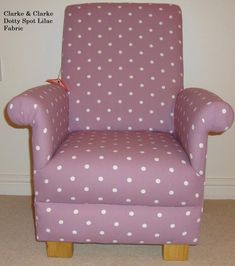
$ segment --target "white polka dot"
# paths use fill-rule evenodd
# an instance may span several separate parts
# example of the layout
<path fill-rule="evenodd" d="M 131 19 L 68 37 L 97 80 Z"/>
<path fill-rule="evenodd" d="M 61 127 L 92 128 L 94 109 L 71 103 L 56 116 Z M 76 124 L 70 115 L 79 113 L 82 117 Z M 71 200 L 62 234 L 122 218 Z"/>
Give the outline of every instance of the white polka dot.
<path fill-rule="evenodd" d="M 89 219 L 87 222 L 86 220 L 86 225 L 88 225 L 88 226 L 92 224 L 92 223 Z"/>
<path fill-rule="evenodd" d="M 129 236 L 132 236 L 132 232 L 129 232 L 125 235 Z"/>
<path fill-rule="evenodd" d="M 190 183 L 186 180 L 185 182 L 184 180 L 184 186 L 188 186 L 189 184 Z"/>
<path fill-rule="evenodd" d="M 76 235 L 78 233 L 77 230 L 73 230 L 72 233 L 74 235 Z"/>
<path fill-rule="evenodd" d="M 84 187 L 84 191 L 87 192 L 90 190 L 89 187 Z"/>
<path fill-rule="evenodd" d="M 147 228 L 148 226 L 145 222 L 143 225 L 142 223 L 142 228 Z"/>
<path fill-rule="evenodd" d="M 146 190 L 145 189 L 141 189 L 140 192 L 142 194 L 146 194 Z"/>
<path fill-rule="evenodd" d="M 134 216 L 134 212 L 132 211 L 130 211 L 129 214 L 129 216 Z"/>
<path fill-rule="evenodd" d="M 132 182 L 132 178 L 128 177 L 127 180 L 128 183 L 131 183 Z"/>
<path fill-rule="evenodd" d="M 114 222 L 114 226 L 117 227 L 119 226 L 119 222 Z"/>
<path fill-rule="evenodd" d="M 176 227 L 175 224 L 170 224 L 170 228 L 172 228 L 172 229 Z"/>
<path fill-rule="evenodd" d="M 11 103 L 9 107 L 11 109 L 13 109 L 14 105 Z"/>
<path fill-rule="evenodd" d="M 113 170 L 117 170 L 118 168 L 118 166 L 117 165 L 113 165 L 112 169 L 113 167 Z"/>
<path fill-rule="evenodd" d="M 183 233 L 182 231 L 182 236 L 186 236 L 187 234 L 187 232 L 185 230 Z"/>
<path fill-rule="evenodd" d="M 204 146 L 204 144 L 203 143 L 199 143 L 199 148 L 203 148 Z"/>
<path fill-rule="evenodd" d="M 115 193 L 119 190 L 117 188 L 113 188 L 112 191 L 113 192 Z"/>
<path fill-rule="evenodd" d="M 44 134 L 46 134 L 48 130 L 47 128 L 44 128 L 43 131 Z"/>
<path fill-rule="evenodd" d="M 157 217 L 160 218 L 163 216 L 161 212 L 159 212 L 158 214 L 157 212 Z"/>
<path fill-rule="evenodd" d="M 175 171 L 174 168 L 169 168 L 169 172 L 173 173 Z"/>
<path fill-rule="evenodd" d="M 62 165 L 58 165 L 57 168 L 57 170 L 61 170 L 62 169 Z"/>
<path fill-rule="evenodd" d="M 186 211 L 186 216 L 190 216 L 191 212 L 192 211 Z"/>
<path fill-rule="evenodd" d="M 51 208 L 47 208 L 46 211 L 47 212 L 49 213 L 53 210 Z"/>
<path fill-rule="evenodd" d="M 100 235 L 104 235 L 106 233 L 104 231 L 100 231 L 99 233 Z"/>
<path fill-rule="evenodd" d="M 75 181 L 76 177 L 75 176 L 71 176 L 70 179 L 72 182 Z"/>
<path fill-rule="evenodd" d="M 34 148 L 38 151 L 40 150 L 40 146 L 38 145 Z"/>
<path fill-rule="evenodd" d="M 170 190 L 169 193 L 169 195 L 174 195 L 174 191 L 172 190 Z"/>
<path fill-rule="evenodd" d="M 99 176 L 98 179 L 98 181 L 102 182 L 104 179 L 102 176 Z"/>
<path fill-rule="evenodd" d="M 60 225 L 64 224 L 64 221 L 63 220 L 59 220 L 58 222 Z"/>
<path fill-rule="evenodd" d="M 38 105 L 36 104 L 34 104 L 33 108 L 34 106 L 34 109 L 36 109 Z"/>
<path fill-rule="evenodd" d="M 57 188 L 57 192 L 62 192 L 62 188 L 58 187 L 60 188 Z"/>
<path fill-rule="evenodd" d="M 73 213 L 76 214 L 80 213 L 79 212 L 79 210 L 78 209 L 74 209 Z"/>
<path fill-rule="evenodd" d="M 101 214 L 105 215 L 107 211 L 104 209 L 102 209 L 101 212 Z"/>
<path fill-rule="evenodd" d="M 148 169 L 144 166 L 142 166 L 141 169 L 142 172 L 146 171 Z"/>
<path fill-rule="evenodd" d="M 46 227 L 46 232 L 49 233 L 51 232 L 51 229 L 47 228 Z"/>
<path fill-rule="evenodd" d="M 90 165 L 89 164 L 85 164 L 84 167 L 87 171 L 90 167 Z"/>
<path fill-rule="evenodd" d="M 154 181 L 158 184 L 162 183 L 160 182 L 162 181 L 158 178 Z"/>
<path fill-rule="evenodd" d="M 222 108 L 222 114 L 226 114 L 227 112 L 228 111 L 224 108 L 223 110 Z"/>

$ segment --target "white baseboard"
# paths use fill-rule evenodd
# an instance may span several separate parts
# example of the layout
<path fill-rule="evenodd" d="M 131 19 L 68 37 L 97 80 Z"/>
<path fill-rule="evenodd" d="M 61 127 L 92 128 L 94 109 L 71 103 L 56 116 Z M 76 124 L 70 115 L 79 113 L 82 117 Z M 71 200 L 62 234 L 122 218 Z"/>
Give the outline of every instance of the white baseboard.
<path fill-rule="evenodd" d="M 1 174 L 0 172 L 0 195 L 31 195 L 31 187 L 30 176 L 25 174 Z"/>
<path fill-rule="evenodd" d="M 207 177 L 205 184 L 205 199 L 235 199 L 235 177 Z M 30 179 L 29 175 L 23 174 L 10 174 L 0 174 L 0 195 L 31 195 L 31 186 Z"/>
<path fill-rule="evenodd" d="M 208 199 L 235 199 L 235 176 L 233 177 L 206 177 L 205 188 L 205 198 Z"/>

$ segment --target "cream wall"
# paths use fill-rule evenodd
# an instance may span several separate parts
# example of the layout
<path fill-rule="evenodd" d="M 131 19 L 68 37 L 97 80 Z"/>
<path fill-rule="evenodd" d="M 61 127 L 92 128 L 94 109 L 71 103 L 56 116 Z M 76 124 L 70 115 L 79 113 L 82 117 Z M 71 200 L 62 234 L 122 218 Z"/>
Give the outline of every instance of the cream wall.
<path fill-rule="evenodd" d="M 1 12 L 1 23 L 3 18 L 2 11 L 7 10 L 13 11 L 38 10 L 42 11 L 46 10 L 54 12 L 54 23 L 50 25 L 31 25 L 25 28 L 23 32 L 3 32 L 1 24 L 0 34 L 0 53 L 3 75 L 3 79 L 0 83 L 1 96 L 0 101 L 1 110 L 0 133 L 0 194 L 29 194 L 29 182 L 30 170 L 29 157 L 28 134 L 26 129 L 14 129 L 7 124 L 3 114 L 4 107 L 11 98 L 26 89 L 44 83 L 45 79 L 57 76 L 60 63 L 61 44 L 64 7 L 69 4 L 78 3 L 83 1 L 61 0 L 56 1 L 42 0 L 38 1 L 22 0 L 0 0 Z M 218 94 L 226 100 L 235 108 L 235 22 L 234 18 L 235 6 L 235 0 L 174 0 L 168 1 L 160 0 L 153 3 L 162 2 L 179 4 L 183 10 L 184 33 L 184 55 L 185 77 L 185 87 L 194 86 L 206 88 Z M 229 131 L 218 137 L 210 137 L 207 170 L 207 183 L 206 195 L 211 198 L 223 197 L 228 198 L 235 198 L 235 125 Z M 127 2 L 149 2 L 148 1 L 129 1 Z M 92 1 L 96 3 L 105 1 Z M 114 0 L 111 2 L 120 2 Z"/>

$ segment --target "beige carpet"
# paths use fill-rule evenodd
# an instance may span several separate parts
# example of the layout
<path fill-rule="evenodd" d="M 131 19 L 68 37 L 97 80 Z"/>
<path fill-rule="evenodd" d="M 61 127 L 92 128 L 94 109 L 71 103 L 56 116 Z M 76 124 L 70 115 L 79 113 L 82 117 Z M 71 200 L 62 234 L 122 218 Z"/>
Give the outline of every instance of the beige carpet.
<path fill-rule="evenodd" d="M 74 256 L 70 259 L 63 259 L 47 258 L 44 243 L 35 241 L 30 197 L 0 196 L 0 266 L 45 266 L 49 265 L 58 266 L 74 266 L 147 266 L 174 265 L 223 266 L 235 266 L 235 201 L 206 201 L 204 214 L 202 222 L 200 244 L 194 247 L 190 247 L 190 254 L 189 261 L 185 262 L 168 262 L 162 261 L 161 252 L 161 246 L 135 245 L 109 245 L 75 244 L 74 249 Z"/>

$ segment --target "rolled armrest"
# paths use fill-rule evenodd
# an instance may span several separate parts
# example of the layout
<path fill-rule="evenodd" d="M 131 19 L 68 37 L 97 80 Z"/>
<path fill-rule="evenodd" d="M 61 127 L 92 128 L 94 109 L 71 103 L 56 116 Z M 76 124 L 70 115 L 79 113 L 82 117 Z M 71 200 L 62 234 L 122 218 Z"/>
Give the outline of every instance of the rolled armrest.
<path fill-rule="evenodd" d="M 181 143 L 189 157 L 193 168 L 201 175 L 203 175 L 205 171 L 205 165 L 207 150 L 208 132 L 214 132 L 219 133 L 227 130 L 232 125 L 234 117 L 234 113 L 230 105 L 222 100 L 222 99 L 213 93 L 203 89 L 191 88 L 182 91 L 177 95 L 175 110 L 175 132 L 176 136 Z"/>
<path fill-rule="evenodd" d="M 53 85 L 44 85 L 30 89 L 15 97 L 8 103 L 7 112 L 11 120 L 16 124 L 22 126 L 32 126 L 32 146 L 34 166 L 35 170 L 42 168 L 52 156 L 54 152 L 68 133 L 69 117 L 69 113 L 68 94 L 63 90 Z"/>

